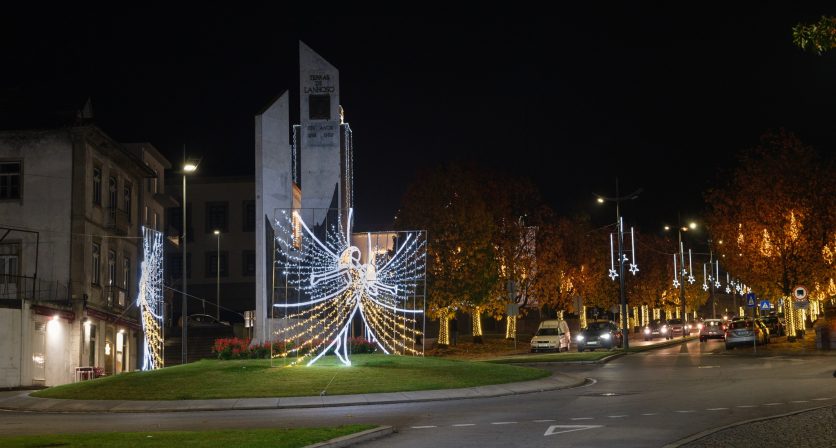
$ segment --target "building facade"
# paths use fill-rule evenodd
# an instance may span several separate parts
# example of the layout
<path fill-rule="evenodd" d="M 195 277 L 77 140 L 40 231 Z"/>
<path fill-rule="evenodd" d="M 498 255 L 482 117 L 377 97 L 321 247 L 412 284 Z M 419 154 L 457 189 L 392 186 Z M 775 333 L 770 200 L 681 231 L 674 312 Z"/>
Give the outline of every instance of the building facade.
<path fill-rule="evenodd" d="M 163 168 L 168 162 L 154 150 L 146 153 L 115 141 L 95 125 L 84 124 L 50 129 L 0 131 L 0 255 L 2 270 L 0 321 L 0 387 L 64 384 L 78 379 L 78 371 L 96 369 L 105 374 L 114 374 L 137 369 L 142 339 L 135 303 L 142 252 L 140 226 L 145 221 L 140 212 L 147 180 L 155 178 L 162 182 Z"/>

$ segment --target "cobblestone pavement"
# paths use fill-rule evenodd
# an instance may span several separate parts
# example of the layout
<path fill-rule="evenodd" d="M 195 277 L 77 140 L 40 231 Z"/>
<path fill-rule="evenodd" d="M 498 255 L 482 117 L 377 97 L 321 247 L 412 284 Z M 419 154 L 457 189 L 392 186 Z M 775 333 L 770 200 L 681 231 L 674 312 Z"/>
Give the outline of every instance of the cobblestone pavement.
<path fill-rule="evenodd" d="M 731 447 L 784 448 L 788 447 L 797 448 L 823 448 L 836 446 L 836 406 L 831 406 L 784 416 L 765 419 L 746 423 L 718 431 L 688 443 L 679 446 L 685 448 L 724 448 Z"/>

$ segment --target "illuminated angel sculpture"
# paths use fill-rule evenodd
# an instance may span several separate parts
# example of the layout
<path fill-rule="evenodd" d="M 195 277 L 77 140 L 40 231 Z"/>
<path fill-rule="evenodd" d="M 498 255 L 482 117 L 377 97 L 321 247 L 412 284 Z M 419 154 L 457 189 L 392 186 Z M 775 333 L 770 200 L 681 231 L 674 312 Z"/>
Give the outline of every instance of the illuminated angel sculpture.
<path fill-rule="evenodd" d="M 140 309 L 144 336 L 143 361 L 142 370 L 152 370 L 162 368 L 164 364 L 163 353 L 164 342 L 163 329 L 163 313 L 164 301 L 162 292 L 163 280 L 163 233 L 142 226 L 144 258 L 141 265 L 141 274 L 139 282 L 139 294 L 137 300 L 137 304 Z"/>
<path fill-rule="evenodd" d="M 275 341 L 273 357 L 297 357 L 293 365 L 311 357 L 306 365 L 311 365 L 326 353 L 333 352 L 344 365 L 351 365 L 349 333 L 362 324 L 367 339 L 386 354 L 423 355 L 421 339 L 424 328 L 423 318 L 425 278 L 426 240 L 424 232 L 400 232 L 351 234 L 352 209 L 349 209 L 345 221 L 340 213 L 328 213 L 335 218 L 311 230 L 301 215 L 311 212 L 305 210 L 281 211 L 276 220 L 276 262 L 273 331 Z"/>

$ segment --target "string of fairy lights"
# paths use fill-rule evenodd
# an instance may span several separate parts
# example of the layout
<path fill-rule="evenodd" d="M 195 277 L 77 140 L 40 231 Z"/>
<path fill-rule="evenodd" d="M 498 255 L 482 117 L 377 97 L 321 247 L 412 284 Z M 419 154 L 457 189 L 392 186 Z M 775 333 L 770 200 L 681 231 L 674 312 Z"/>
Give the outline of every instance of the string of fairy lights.
<path fill-rule="evenodd" d="M 143 259 L 139 284 L 139 294 L 137 300 L 140 311 L 144 336 L 143 361 L 142 370 L 154 370 L 164 367 L 163 351 L 164 345 L 164 336 L 162 332 L 164 315 L 163 280 L 163 233 L 143 226 Z"/>
<path fill-rule="evenodd" d="M 275 219 L 276 269 L 277 283 L 273 300 L 274 312 L 272 333 L 274 340 L 272 358 L 295 358 L 289 365 L 313 364 L 327 353 L 334 353 L 343 364 L 351 366 L 349 336 L 356 317 L 360 317 L 364 333 L 383 353 L 422 356 L 423 350 L 420 342 L 424 328 L 423 314 L 426 262 L 426 237 L 424 232 L 385 232 L 383 245 L 372 237 L 380 234 L 357 234 L 365 238 L 365 244 L 352 245 L 352 209 L 344 213 L 330 209 L 319 217 L 322 224 L 308 227 L 307 222 L 317 223 L 316 211 L 306 210 L 281 210 Z"/>

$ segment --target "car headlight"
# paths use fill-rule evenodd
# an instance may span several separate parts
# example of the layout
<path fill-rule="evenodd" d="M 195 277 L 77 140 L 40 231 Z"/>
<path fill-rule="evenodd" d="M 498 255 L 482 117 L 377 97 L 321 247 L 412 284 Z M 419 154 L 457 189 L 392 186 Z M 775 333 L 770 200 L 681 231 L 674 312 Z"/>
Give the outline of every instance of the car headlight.
<path fill-rule="evenodd" d="M 576 341 L 581 342 L 584 340 L 584 336 L 582 335 L 577 335 L 576 337 Z"/>
<path fill-rule="evenodd" d="M 686 330 L 691 328 L 691 326 L 689 325 L 685 325 L 685 328 Z"/>
<path fill-rule="evenodd" d="M 611 335 L 607 333 L 605 334 L 600 335 L 600 338 L 605 340 L 609 340 L 611 337 Z"/>
<path fill-rule="evenodd" d="M 697 327 L 700 331 L 703 327 L 703 324 L 698 324 Z"/>
<path fill-rule="evenodd" d="M 650 328 L 645 327 L 647 328 L 644 329 L 644 333 L 646 334 L 650 334 L 651 332 Z"/>
<path fill-rule="evenodd" d="M 667 325 L 663 325 L 661 328 L 662 333 L 663 332 L 667 331 L 668 327 L 667 329 Z"/>

